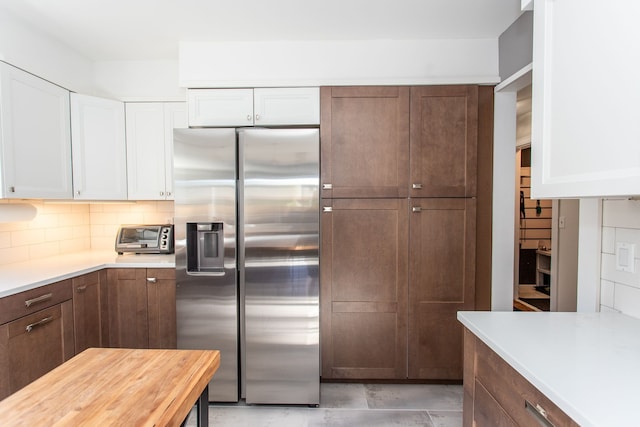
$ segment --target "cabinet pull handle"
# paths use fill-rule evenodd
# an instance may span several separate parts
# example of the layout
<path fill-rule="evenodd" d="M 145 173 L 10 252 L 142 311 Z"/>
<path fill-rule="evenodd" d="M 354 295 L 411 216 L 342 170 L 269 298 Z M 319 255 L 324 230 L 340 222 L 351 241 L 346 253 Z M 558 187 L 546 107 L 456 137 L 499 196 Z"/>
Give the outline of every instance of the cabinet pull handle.
<path fill-rule="evenodd" d="M 154 278 L 149 278 L 145 279 L 147 280 L 147 282 L 151 283 L 155 283 L 157 282 L 157 278 L 153 277 Z"/>
<path fill-rule="evenodd" d="M 255 115 L 256 121 L 259 121 L 260 120 L 260 116 L 261 115 L 257 114 Z"/>
<path fill-rule="evenodd" d="M 328 190 L 332 189 L 332 184 L 328 183 L 330 184 L 322 184 L 322 189 Z"/>
<path fill-rule="evenodd" d="M 323 212 L 328 213 L 332 212 L 332 207 L 323 207 Z"/>
<path fill-rule="evenodd" d="M 251 115 L 247 115 L 247 121 L 251 121 L 252 120 L 252 116 Z"/>
<path fill-rule="evenodd" d="M 412 206 L 412 212 L 417 213 L 421 212 L 422 210 L 422 208 L 418 206 L 414 206 L 413 208 Z"/>
<path fill-rule="evenodd" d="M 81 286 L 80 286 L 76 288 L 76 292 L 80 293 L 85 291 L 87 288 L 87 286 L 85 285 Z"/>
<path fill-rule="evenodd" d="M 10 185 L 9 190 L 11 193 L 15 193 L 16 189 L 15 191 L 15 186 L 11 186 Z"/>
<path fill-rule="evenodd" d="M 525 400 L 525 407 L 530 414 L 543 426 L 548 427 L 554 427 L 554 425 L 548 420 L 548 416 L 547 411 L 538 404 L 534 405 L 527 400 Z"/>
<path fill-rule="evenodd" d="M 53 320 L 53 316 L 51 316 L 44 318 L 37 322 L 32 323 L 26 326 L 25 330 L 27 331 L 25 332 L 31 332 L 34 327 L 40 326 L 45 324 Z"/>
<path fill-rule="evenodd" d="M 35 298 L 31 299 L 25 301 L 25 305 L 26 307 L 30 307 L 34 304 L 35 304 L 46 301 L 51 299 L 53 295 L 52 293 L 48 293 L 50 294 L 45 294 Z"/>
<path fill-rule="evenodd" d="M 424 186 L 420 183 L 413 183 L 412 186 L 413 189 L 422 189 L 423 187 Z"/>

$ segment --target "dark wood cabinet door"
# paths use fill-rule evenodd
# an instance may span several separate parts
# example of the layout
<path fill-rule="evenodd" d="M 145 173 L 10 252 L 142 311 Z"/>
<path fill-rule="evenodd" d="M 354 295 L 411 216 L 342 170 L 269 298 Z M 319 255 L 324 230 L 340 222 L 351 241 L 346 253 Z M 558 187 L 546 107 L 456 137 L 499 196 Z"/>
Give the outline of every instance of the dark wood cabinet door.
<path fill-rule="evenodd" d="M 146 269 L 142 268 L 124 268 L 122 269 L 109 269 L 107 273 L 108 281 L 109 338 L 110 347 L 131 348 L 148 348 L 149 340 Z"/>
<path fill-rule="evenodd" d="M 409 146 L 409 104 L 410 89 L 406 87 L 381 87 L 321 87 L 321 180 L 323 198 L 355 198 L 406 197 L 408 193 Z"/>
<path fill-rule="evenodd" d="M 478 86 L 417 86 L 411 88 L 410 179 L 410 197 L 472 197 L 476 195 L 477 177 L 478 99 Z"/>
<path fill-rule="evenodd" d="M 108 330 L 108 322 L 106 286 L 106 271 L 102 270 L 83 275 L 72 279 L 73 297 L 73 307 L 75 338 L 75 350 L 78 354 L 89 347 L 103 347 L 107 346 Z"/>
<path fill-rule="evenodd" d="M 149 348 L 157 348 L 172 349 L 176 348 L 177 344 L 176 309 L 176 291 L 175 270 L 163 268 L 161 269 L 147 269 L 146 279 L 147 283 L 148 311 Z"/>
<path fill-rule="evenodd" d="M 458 310 L 472 310 L 474 306 L 475 266 L 476 199 L 411 199 L 410 227 L 409 302 L 409 357 L 409 379 L 462 379 L 463 369 L 463 329 L 455 317 Z"/>
<path fill-rule="evenodd" d="M 322 200 L 323 212 L 321 216 L 322 241 L 321 258 L 321 309 L 322 377 L 328 379 L 405 379 L 407 375 L 406 365 L 407 355 L 407 297 L 408 201 L 404 199 L 334 199 Z"/>
<path fill-rule="evenodd" d="M 0 326 L 0 400 L 23 387 L 74 356 L 72 302 L 69 300 L 64 302 L 28 315 Z"/>

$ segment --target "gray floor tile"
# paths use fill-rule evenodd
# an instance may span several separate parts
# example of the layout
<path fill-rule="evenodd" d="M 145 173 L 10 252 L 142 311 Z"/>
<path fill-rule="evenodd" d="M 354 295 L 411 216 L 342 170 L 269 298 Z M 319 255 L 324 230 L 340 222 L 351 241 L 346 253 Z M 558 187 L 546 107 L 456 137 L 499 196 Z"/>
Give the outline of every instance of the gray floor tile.
<path fill-rule="evenodd" d="M 325 408 L 340 408 L 363 409 L 367 409 L 368 407 L 367 401 L 365 393 L 365 388 L 363 384 L 359 384 L 325 383 L 321 383 L 321 402 L 320 407 Z"/>
<path fill-rule="evenodd" d="M 459 411 L 462 407 L 463 390 L 461 385 L 434 385 L 412 384 L 366 384 L 365 387 L 369 408 L 376 409 L 399 409 L 448 410 Z"/>
<path fill-rule="evenodd" d="M 340 427 L 352 427 L 356 426 L 377 427 L 406 426 L 418 426 L 433 427 L 432 422 L 427 412 L 423 411 L 358 410 L 359 409 L 320 409 L 313 418 L 309 420 L 309 427 L 323 426 Z M 321 420 L 316 417 L 322 415 Z"/>
<path fill-rule="evenodd" d="M 463 420 L 463 416 L 461 411 L 430 411 L 429 414 L 433 423 L 434 427 L 461 427 Z"/>
<path fill-rule="evenodd" d="M 460 427 L 462 423 L 462 386 L 437 385 L 389 384 L 344 384 L 322 383 L 321 388 L 321 408 L 309 408 L 305 406 L 292 406 L 247 405 L 242 401 L 237 404 L 213 404 L 209 406 L 209 418 L 211 426 L 292 427 L 316 427 L 320 426 L 343 427 L 376 427 L 399 426 Z M 195 412 L 193 410 L 186 426 L 192 427 L 196 425 Z"/>

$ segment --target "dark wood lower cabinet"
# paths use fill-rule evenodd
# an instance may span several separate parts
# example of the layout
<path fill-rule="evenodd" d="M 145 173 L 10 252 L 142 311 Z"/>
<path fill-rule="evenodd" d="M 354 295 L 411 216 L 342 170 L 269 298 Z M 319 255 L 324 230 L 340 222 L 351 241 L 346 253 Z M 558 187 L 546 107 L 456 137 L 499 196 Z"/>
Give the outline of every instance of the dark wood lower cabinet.
<path fill-rule="evenodd" d="M 68 300 L 59 304 L 43 309 L 0 326 L 0 400 L 23 387 L 74 356 L 72 301 Z"/>
<path fill-rule="evenodd" d="M 75 338 L 75 352 L 79 353 L 87 348 L 94 347 L 108 347 L 109 342 L 108 337 L 107 286 L 107 274 L 106 270 L 98 271 L 79 276 L 72 279 L 73 299 L 73 310 Z"/>
<path fill-rule="evenodd" d="M 108 269 L 109 343 L 111 347 L 136 348 L 176 348 L 175 270 L 165 269 L 124 268 L 124 269 Z"/>
<path fill-rule="evenodd" d="M 334 199 L 323 201 L 323 208 L 331 208 L 331 212 L 323 212 L 321 218 L 322 237 L 321 270 L 321 295 L 322 375 L 323 379 L 406 379 L 407 331 L 407 216 L 407 199 Z"/>
<path fill-rule="evenodd" d="M 577 427 L 578 424 L 521 375 L 509 364 L 470 331 L 464 329 L 465 350 L 463 427 L 496 427 L 552 425 L 556 426 Z"/>

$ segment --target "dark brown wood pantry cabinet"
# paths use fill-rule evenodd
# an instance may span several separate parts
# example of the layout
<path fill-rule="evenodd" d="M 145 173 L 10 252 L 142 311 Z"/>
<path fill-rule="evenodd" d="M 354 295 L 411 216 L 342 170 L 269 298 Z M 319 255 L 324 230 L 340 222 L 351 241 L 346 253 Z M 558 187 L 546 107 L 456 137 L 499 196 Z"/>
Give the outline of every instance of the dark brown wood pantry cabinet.
<path fill-rule="evenodd" d="M 478 129 L 478 86 L 421 86 L 411 88 L 410 178 L 411 184 L 410 197 L 476 197 Z"/>
<path fill-rule="evenodd" d="M 476 224 L 479 218 L 486 225 L 491 188 L 478 190 L 478 154 L 490 159 L 492 132 L 492 89 L 473 85 L 381 87 L 326 87 L 321 89 L 321 181 L 323 185 L 321 223 L 321 308 L 322 380 L 368 380 L 383 379 L 406 380 L 462 380 L 463 329 L 456 319 L 456 311 L 476 309 Z M 490 183 L 491 168 L 482 166 L 483 183 Z M 483 287 L 490 282 L 481 276 Z"/>
<path fill-rule="evenodd" d="M 321 87 L 321 172 L 322 198 L 349 198 L 406 197 L 408 193 L 409 141 L 409 125 L 410 87 L 365 87 Z"/>
<path fill-rule="evenodd" d="M 409 264 L 408 361 L 410 379 L 460 379 L 463 368 L 463 328 L 456 318 L 457 310 L 474 310 L 476 215 L 476 201 L 472 198 L 422 198 L 411 199 Z"/>
<path fill-rule="evenodd" d="M 321 215 L 322 241 L 321 248 L 321 329 L 323 377 L 338 379 L 361 379 L 365 378 L 394 379 L 406 377 L 407 339 L 407 293 L 408 205 L 406 199 L 323 199 L 322 206 L 324 211 Z"/>

